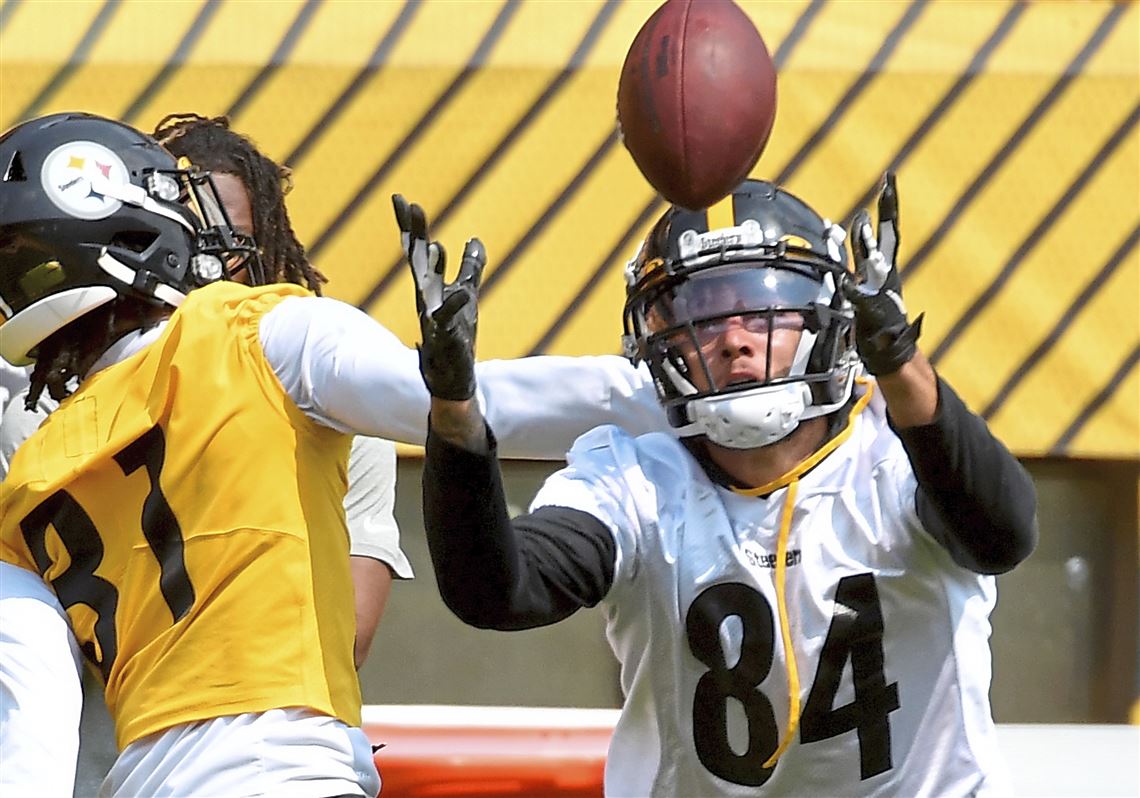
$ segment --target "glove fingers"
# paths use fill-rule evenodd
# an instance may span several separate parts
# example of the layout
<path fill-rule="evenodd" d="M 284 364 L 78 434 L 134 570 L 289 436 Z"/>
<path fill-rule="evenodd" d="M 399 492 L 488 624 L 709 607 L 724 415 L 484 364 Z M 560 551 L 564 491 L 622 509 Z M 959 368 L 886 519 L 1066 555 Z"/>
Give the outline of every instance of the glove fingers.
<path fill-rule="evenodd" d="M 445 255 L 440 245 L 428 239 L 426 217 L 421 207 L 415 203 L 409 203 L 402 195 L 396 194 L 392 196 L 393 208 L 399 224 L 407 262 L 411 270 L 416 289 L 417 308 L 421 314 L 433 312 L 440 304 L 442 297 L 442 271 L 445 259 Z"/>
<path fill-rule="evenodd" d="M 466 243 L 459 273 L 457 279 L 458 283 L 469 286 L 472 292 L 477 294 L 481 283 L 481 278 L 486 262 L 486 251 L 481 241 L 474 237 Z"/>
<path fill-rule="evenodd" d="M 855 214 L 850 227 L 849 236 L 854 257 L 856 273 L 861 279 L 865 277 L 866 261 L 877 244 L 872 230 L 870 216 L 866 209 L 861 209 Z"/>
<path fill-rule="evenodd" d="M 432 321 L 435 327 L 445 329 L 449 328 L 451 320 L 464 309 L 469 303 L 474 301 L 474 294 L 466 291 L 454 291 L 443 302 L 441 306 L 432 315 Z"/>
<path fill-rule="evenodd" d="M 393 207 L 401 233 L 405 256 L 413 275 L 421 332 L 422 345 L 418 346 L 421 373 L 432 396 L 452 400 L 469 399 L 474 393 L 474 341 L 477 313 L 477 293 L 486 257 L 481 243 L 474 239 L 465 246 L 459 275 L 454 283 L 445 283 L 446 251 L 442 244 L 429 240 L 427 217 L 422 208 L 397 194 L 392 196 Z"/>
<path fill-rule="evenodd" d="M 878 237 L 878 247 L 886 261 L 893 265 L 896 261 L 896 257 L 898 246 L 898 239 L 897 228 L 895 224 L 892 220 L 884 220 L 880 218 Z"/>
<path fill-rule="evenodd" d="M 444 246 L 438 242 L 430 242 L 428 245 L 428 265 L 432 273 L 437 276 L 442 280 L 446 267 L 446 251 Z"/>
<path fill-rule="evenodd" d="M 878 212 L 880 220 L 889 219 L 896 224 L 898 220 L 898 198 L 895 174 L 889 170 L 884 176 L 882 188 L 878 198 Z"/>
<path fill-rule="evenodd" d="M 847 274 L 840 277 L 838 284 L 839 289 L 846 300 L 857 306 L 861 300 L 866 296 L 859 291 L 854 275 Z"/>
<path fill-rule="evenodd" d="M 878 199 L 878 212 L 879 218 L 878 241 L 879 249 L 890 263 L 895 264 L 899 241 L 898 226 L 899 213 L 897 187 L 894 173 L 889 171 L 884 175 L 884 183 Z"/>
<path fill-rule="evenodd" d="M 405 198 L 399 194 L 393 194 L 391 197 L 394 211 L 398 225 L 402 233 L 406 234 L 410 232 L 410 210 L 409 205 Z"/>
<path fill-rule="evenodd" d="M 409 227 L 411 236 L 414 238 L 428 240 L 428 228 L 425 214 L 421 206 L 416 203 L 411 203 L 409 211 L 409 217 L 410 223 Z"/>

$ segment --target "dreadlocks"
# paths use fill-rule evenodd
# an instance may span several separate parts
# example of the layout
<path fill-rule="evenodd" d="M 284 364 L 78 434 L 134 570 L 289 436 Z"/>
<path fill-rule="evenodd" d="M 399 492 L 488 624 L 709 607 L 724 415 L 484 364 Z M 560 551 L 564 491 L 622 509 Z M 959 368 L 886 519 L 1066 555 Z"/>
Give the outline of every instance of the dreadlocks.
<path fill-rule="evenodd" d="M 207 118 L 196 114 L 170 114 L 159 122 L 152 135 L 176 157 L 186 157 L 196 166 L 208 171 L 232 174 L 241 180 L 249 195 L 253 214 L 254 236 L 271 279 L 305 285 L 318 295 L 327 278 L 308 261 L 303 246 L 296 238 L 284 202 L 284 196 L 292 187 L 291 171 L 263 155 L 250 139 L 230 129 L 228 117 Z"/>
<path fill-rule="evenodd" d="M 73 384 L 84 377 L 102 353 L 128 330 L 154 323 L 162 314 L 157 307 L 144 304 L 125 297 L 118 297 L 109 303 L 83 315 L 42 341 L 36 348 L 37 354 L 25 402 L 25 410 L 35 411 L 41 393 L 46 388 L 52 399 L 60 402 L 73 391 Z"/>

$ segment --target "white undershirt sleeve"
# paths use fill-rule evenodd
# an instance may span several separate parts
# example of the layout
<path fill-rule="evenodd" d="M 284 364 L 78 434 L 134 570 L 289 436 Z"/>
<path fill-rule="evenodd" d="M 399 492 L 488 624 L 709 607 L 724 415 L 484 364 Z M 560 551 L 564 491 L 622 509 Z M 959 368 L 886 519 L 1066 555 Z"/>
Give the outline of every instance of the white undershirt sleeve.
<path fill-rule="evenodd" d="M 7 476 L 11 460 L 19 446 L 35 432 L 50 413 L 58 406 L 58 402 L 50 398 L 46 390 L 42 392 L 33 411 L 25 410 L 25 403 L 28 392 L 26 387 L 13 396 L 0 418 L 0 479 Z"/>
<path fill-rule="evenodd" d="M 310 418 L 340 431 L 422 445 L 425 438 L 430 401 L 419 370 L 417 352 L 359 309 L 330 298 L 289 297 L 262 318 L 259 333 L 265 355 L 289 395 Z M 498 442 L 501 457 L 562 459 L 577 436 L 599 424 L 614 423 L 634 434 L 669 429 L 647 373 L 617 356 L 569 357 L 547 356 L 483 362 L 477 365 L 478 400 Z"/>
<path fill-rule="evenodd" d="M 349 481 L 344 503 L 351 544 L 350 555 L 369 557 L 387 564 L 396 578 L 411 579 L 414 575 L 410 562 L 400 547 L 399 530 L 394 514 L 396 470 L 396 448 L 390 441 L 364 436 L 356 436 L 353 440 L 349 462 Z"/>

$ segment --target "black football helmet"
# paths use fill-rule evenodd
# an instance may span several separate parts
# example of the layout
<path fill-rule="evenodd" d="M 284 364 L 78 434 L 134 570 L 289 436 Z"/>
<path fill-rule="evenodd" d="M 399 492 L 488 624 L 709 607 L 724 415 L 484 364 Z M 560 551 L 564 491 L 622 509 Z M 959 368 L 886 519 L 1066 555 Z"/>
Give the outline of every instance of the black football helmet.
<path fill-rule="evenodd" d="M 669 420 L 681 436 L 703 435 L 715 443 L 732 448 L 754 448 L 774 443 L 789 434 L 802 420 L 834 412 L 849 400 L 860 365 L 853 341 L 853 310 L 837 288 L 848 272 L 843 228 L 828 222 L 797 197 L 767 182 L 747 180 L 722 202 L 698 213 L 674 206 L 661 217 L 626 270 L 627 284 L 623 343 L 626 355 L 635 363 L 646 361 Z M 765 378 L 715 379 L 700 343 L 728 326 L 731 319 L 755 332 L 767 332 L 768 352 Z M 772 358 L 773 330 L 801 330 L 790 370 L 773 371 Z M 695 367 L 704 372 L 694 379 Z"/>
<path fill-rule="evenodd" d="M 178 307 L 188 291 L 247 268 L 256 284 L 265 282 L 254 241 L 233 231 L 208 174 L 177 160 L 153 139 L 120 122 L 84 113 L 61 113 L 34 119 L 10 129 L 0 139 L 0 356 L 17 366 L 35 361 L 37 345 L 65 325 L 120 296 L 159 306 Z"/>

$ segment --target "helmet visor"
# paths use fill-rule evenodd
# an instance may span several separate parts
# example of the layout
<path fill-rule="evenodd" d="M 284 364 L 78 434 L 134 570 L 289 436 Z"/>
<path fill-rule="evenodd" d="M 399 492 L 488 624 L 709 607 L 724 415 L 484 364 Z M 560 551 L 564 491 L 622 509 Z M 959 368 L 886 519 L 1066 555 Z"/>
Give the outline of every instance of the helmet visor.
<path fill-rule="evenodd" d="M 807 271 L 796 268 L 757 263 L 740 263 L 693 272 L 685 279 L 664 288 L 646 304 L 645 315 L 649 333 L 653 333 L 707 319 L 722 318 L 737 314 L 756 313 L 776 309 L 805 309 L 826 299 L 824 286 L 821 280 Z"/>

